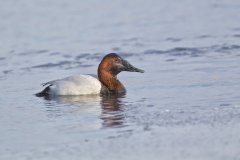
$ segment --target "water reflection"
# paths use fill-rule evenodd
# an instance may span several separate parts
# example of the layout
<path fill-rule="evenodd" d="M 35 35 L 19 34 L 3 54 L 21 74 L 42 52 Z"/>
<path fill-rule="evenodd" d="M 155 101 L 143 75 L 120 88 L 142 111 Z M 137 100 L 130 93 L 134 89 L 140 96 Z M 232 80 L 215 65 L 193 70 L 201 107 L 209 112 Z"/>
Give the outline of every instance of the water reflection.
<path fill-rule="evenodd" d="M 97 95 L 90 95 L 86 96 L 65 96 L 49 97 L 45 97 L 46 100 L 53 100 L 60 104 L 71 105 L 80 106 L 78 107 L 84 106 L 88 106 L 99 105 L 101 99 L 102 98 Z"/>
<path fill-rule="evenodd" d="M 124 124 L 124 104 L 122 101 L 122 100 L 125 96 L 121 95 L 123 96 L 115 95 L 111 95 L 113 96 L 103 96 L 101 101 L 102 111 L 101 119 L 103 120 L 102 126 L 105 127 L 122 127 Z"/>
<path fill-rule="evenodd" d="M 65 116 L 69 116 L 68 112 L 80 114 L 82 118 L 91 116 L 93 118 L 92 121 L 93 123 L 97 121 L 102 120 L 100 129 L 101 128 L 113 128 L 120 127 L 124 126 L 124 109 L 125 103 L 121 100 L 125 98 L 125 96 L 124 95 L 118 96 L 120 95 L 102 96 L 97 95 L 91 96 L 67 96 L 49 97 L 45 97 L 46 102 L 45 105 L 47 106 L 47 110 L 51 116 L 52 117 Z M 88 122 L 85 123 L 89 123 L 89 119 Z"/>

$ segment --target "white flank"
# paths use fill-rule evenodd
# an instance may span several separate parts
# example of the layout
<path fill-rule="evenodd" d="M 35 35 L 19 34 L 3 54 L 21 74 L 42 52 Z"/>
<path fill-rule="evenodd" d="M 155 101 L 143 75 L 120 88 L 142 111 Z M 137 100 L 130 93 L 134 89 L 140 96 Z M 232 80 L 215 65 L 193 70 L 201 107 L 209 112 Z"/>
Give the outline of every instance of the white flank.
<path fill-rule="evenodd" d="M 88 95 L 99 94 L 101 89 L 101 85 L 100 81 L 96 78 L 92 76 L 88 75 L 77 75 L 73 76 L 67 77 L 66 78 L 53 81 L 46 83 L 49 84 L 50 84 L 51 95 Z"/>

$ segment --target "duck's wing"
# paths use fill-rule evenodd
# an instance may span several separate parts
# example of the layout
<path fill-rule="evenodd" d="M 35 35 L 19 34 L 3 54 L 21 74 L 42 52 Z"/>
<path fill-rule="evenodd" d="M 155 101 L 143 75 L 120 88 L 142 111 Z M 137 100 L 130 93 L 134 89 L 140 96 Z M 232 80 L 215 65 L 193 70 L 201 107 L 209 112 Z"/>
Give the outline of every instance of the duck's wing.
<path fill-rule="evenodd" d="M 68 77 L 65 78 L 47 82 L 42 84 L 44 86 L 48 86 L 40 93 L 44 93 L 43 92 L 49 95 L 84 95 L 95 94 L 99 94 L 101 89 L 101 85 L 100 81 L 96 78 L 92 76 L 88 75 L 77 75 Z"/>
<path fill-rule="evenodd" d="M 70 82 L 77 81 L 81 81 L 84 77 L 88 78 L 90 78 L 85 76 L 91 76 L 95 78 L 96 78 L 98 77 L 92 74 L 88 74 L 86 75 L 79 75 L 71 76 L 61 79 L 59 79 L 47 82 L 40 84 L 43 86 L 49 86 L 56 85 L 62 82 Z"/>

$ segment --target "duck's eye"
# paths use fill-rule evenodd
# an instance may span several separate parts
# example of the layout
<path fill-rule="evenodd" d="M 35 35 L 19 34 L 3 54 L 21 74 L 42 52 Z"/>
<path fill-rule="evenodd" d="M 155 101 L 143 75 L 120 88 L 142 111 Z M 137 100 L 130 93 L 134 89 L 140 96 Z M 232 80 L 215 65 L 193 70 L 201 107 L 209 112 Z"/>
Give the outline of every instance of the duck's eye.
<path fill-rule="evenodd" d="M 118 57 L 116 58 L 114 58 L 114 62 L 119 63 L 120 63 L 121 59 Z"/>

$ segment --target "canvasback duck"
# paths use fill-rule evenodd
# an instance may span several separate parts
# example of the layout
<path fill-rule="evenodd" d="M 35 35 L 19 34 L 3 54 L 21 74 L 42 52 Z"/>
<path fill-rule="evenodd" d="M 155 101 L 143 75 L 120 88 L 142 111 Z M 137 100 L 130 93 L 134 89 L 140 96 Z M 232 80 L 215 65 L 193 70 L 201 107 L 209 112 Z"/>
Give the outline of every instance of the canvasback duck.
<path fill-rule="evenodd" d="M 39 97 L 52 96 L 75 95 L 87 95 L 100 94 L 104 95 L 113 94 L 123 94 L 127 91 L 126 90 L 123 84 L 117 79 L 117 75 L 122 71 L 137 72 L 143 73 L 145 71 L 135 67 L 121 57 L 115 53 L 110 53 L 105 56 L 102 60 L 98 67 L 98 80 L 95 76 L 89 75 L 76 75 L 48 82 L 42 85 L 47 87 L 42 91 L 35 95 Z"/>

